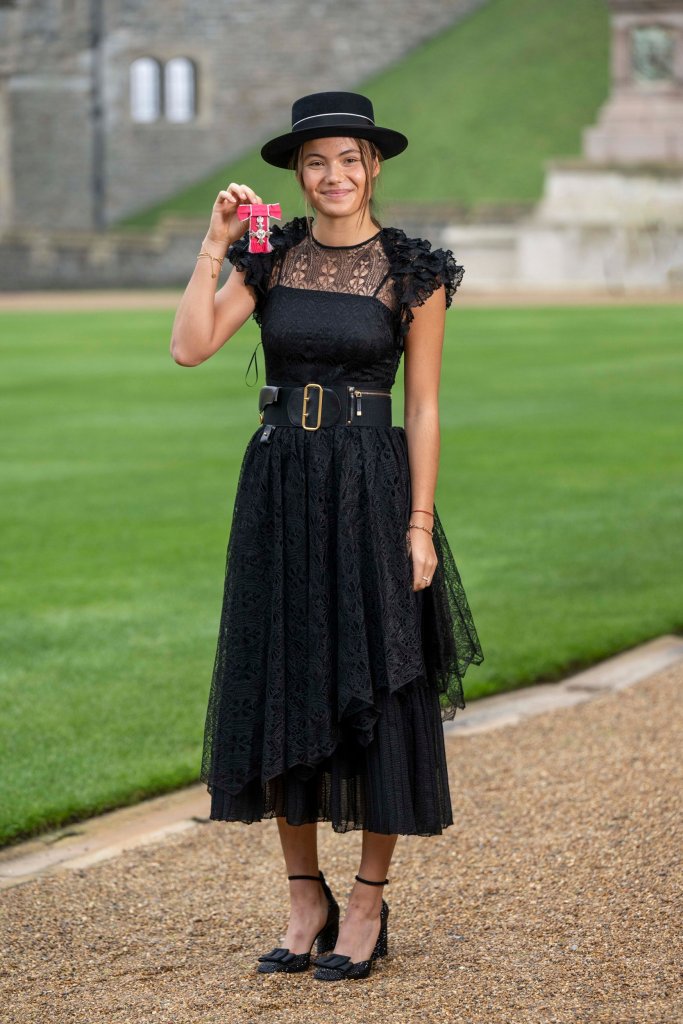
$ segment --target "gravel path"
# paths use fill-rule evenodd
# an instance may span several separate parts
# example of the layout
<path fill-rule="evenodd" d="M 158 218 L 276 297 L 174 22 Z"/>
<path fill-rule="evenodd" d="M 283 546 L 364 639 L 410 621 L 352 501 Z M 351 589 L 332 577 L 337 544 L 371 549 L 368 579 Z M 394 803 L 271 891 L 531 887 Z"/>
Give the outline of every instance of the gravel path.
<path fill-rule="evenodd" d="M 256 976 L 255 957 L 278 943 L 284 930 L 287 887 L 274 820 L 248 826 L 212 822 L 90 868 L 42 877 L 2 893 L 0 1020 L 5 1024 L 257 1024 L 354 1024 L 450 1021 L 475 1024 L 675 1024 L 683 1019 L 679 969 L 681 960 L 681 763 L 679 752 L 683 668 L 680 664 L 624 691 L 475 736 L 452 735 L 447 739 L 456 824 L 439 837 L 399 839 L 385 895 L 392 909 L 389 921 L 389 955 L 365 982 L 323 985 L 310 976 Z M 355 873 L 360 834 L 335 835 L 328 824 L 319 825 L 321 865 L 341 902 Z"/>

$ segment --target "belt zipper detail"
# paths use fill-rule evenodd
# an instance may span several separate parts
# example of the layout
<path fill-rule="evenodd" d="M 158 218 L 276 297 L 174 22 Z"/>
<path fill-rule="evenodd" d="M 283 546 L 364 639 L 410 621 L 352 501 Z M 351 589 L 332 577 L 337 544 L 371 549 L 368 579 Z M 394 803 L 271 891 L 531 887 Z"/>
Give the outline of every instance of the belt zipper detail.
<path fill-rule="evenodd" d="M 362 415 L 362 410 L 361 399 L 363 394 L 370 394 L 390 396 L 389 392 L 362 389 L 364 390 L 353 389 L 350 385 L 350 389 L 356 398 L 356 415 Z"/>

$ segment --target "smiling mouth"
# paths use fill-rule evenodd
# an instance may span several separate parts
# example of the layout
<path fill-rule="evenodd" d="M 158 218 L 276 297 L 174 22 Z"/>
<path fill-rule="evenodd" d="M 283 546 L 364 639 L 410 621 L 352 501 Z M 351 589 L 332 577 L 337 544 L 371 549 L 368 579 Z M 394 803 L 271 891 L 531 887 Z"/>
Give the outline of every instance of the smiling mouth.
<path fill-rule="evenodd" d="M 332 190 L 322 194 L 327 195 L 337 196 L 349 194 L 351 190 Z"/>

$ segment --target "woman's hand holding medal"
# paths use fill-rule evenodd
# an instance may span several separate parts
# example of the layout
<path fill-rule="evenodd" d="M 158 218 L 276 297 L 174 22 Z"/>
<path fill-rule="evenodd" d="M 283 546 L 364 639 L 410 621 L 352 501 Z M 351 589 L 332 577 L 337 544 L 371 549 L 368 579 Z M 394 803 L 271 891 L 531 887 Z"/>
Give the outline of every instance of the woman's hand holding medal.
<path fill-rule="evenodd" d="M 226 189 L 219 192 L 213 207 L 209 228 L 204 243 L 212 243 L 226 247 L 238 240 L 249 228 L 249 220 L 239 220 L 237 213 L 238 206 L 244 203 L 248 204 L 261 203 L 262 199 L 249 186 L 232 182 Z"/>

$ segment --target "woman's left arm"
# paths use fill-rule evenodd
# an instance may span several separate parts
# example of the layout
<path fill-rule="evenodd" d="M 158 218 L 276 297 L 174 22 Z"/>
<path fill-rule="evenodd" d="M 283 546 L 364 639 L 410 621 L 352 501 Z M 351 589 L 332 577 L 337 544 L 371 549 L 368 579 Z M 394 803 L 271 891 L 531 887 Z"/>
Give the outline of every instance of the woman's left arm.
<path fill-rule="evenodd" d="M 440 455 L 439 392 L 445 323 L 446 304 L 445 289 L 443 285 L 433 292 L 423 305 L 412 308 L 413 318 L 405 340 L 404 357 L 404 427 L 407 438 L 412 497 L 411 508 L 425 511 L 411 512 L 410 522 L 433 530 L 434 518 L 428 513 L 433 511 Z M 438 560 L 431 535 L 422 529 L 408 529 L 413 569 L 413 590 L 418 590 L 430 585 Z M 422 577 L 429 577 L 429 583 Z"/>

